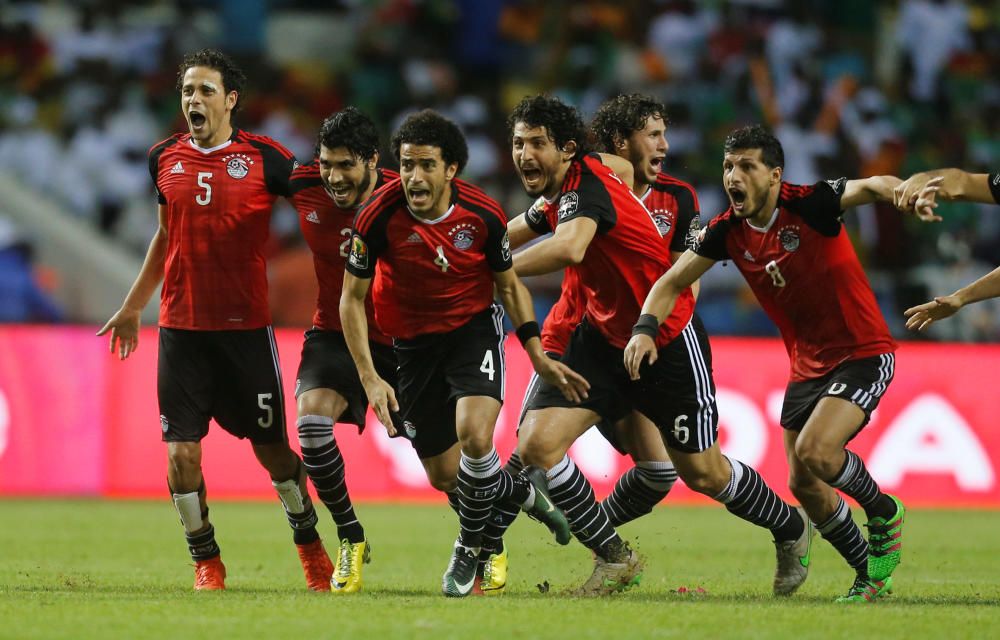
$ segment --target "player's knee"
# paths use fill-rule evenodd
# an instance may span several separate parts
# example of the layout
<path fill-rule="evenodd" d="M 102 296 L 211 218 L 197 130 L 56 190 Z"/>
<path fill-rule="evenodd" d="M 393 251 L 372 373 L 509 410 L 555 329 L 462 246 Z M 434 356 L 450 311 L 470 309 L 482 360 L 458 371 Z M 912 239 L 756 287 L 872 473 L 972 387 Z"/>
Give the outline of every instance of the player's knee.
<path fill-rule="evenodd" d="M 814 474 L 821 477 L 828 477 L 837 470 L 830 471 L 829 467 L 833 466 L 833 461 L 836 457 L 838 447 L 831 447 L 819 439 L 800 436 L 797 440 L 795 446 L 796 457 Z"/>
<path fill-rule="evenodd" d="M 465 455 L 472 457 L 479 458 L 488 454 L 493 447 L 492 430 L 482 429 L 477 430 L 473 429 L 462 429 L 460 432 L 460 441 L 462 450 Z"/>
<path fill-rule="evenodd" d="M 177 479 L 183 485 L 200 484 L 201 452 L 200 446 L 195 443 L 179 443 L 168 448 L 168 474 L 170 478 Z M 195 490 L 196 486 L 185 490 Z M 190 483 L 184 480 L 191 479 Z M 174 490 L 180 490 L 176 486 Z"/>
<path fill-rule="evenodd" d="M 432 487 L 436 490 L 447 493 L 457 490 L 457 478 L 437 473 L 428 473 L 428 479 Z"/>
<path fill-rule="evenodd" d="M 299 416 L 322 416 L 337 420 L 347 407 L 347 401 L 339 394 L 331 390 L 324 390 L 317 389 L 303 392 L 297 400 L 297 410 Z"/>

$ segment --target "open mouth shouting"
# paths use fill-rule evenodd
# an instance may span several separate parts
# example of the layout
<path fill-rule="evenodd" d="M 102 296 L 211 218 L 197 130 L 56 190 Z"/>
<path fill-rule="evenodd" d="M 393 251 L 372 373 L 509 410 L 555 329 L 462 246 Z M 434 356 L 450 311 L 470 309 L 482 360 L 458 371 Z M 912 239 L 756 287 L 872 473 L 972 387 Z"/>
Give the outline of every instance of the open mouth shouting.
<path fill-rule="evenodd" d="M 196 109 L 191 109 L 188 115 L 191 126 L 192 132 L 196 134 L 199 134 L 204 132 L 207 119 L 205 115 Z"/>
<path fill-rule="evenodd" d="M 543 175 L 541 170 L 534 166 L 522 166 L 520 169 L 522 180 L 526 188 L 530 192 L 534 192 L 540 189 L 543 179 Z"/>
<path fill-rule="evenodd" d="M 649 165 L 652 173 L 657 174 L 662 170 L 664 162 L 664 156 L 658 155 L 650 159 Z"/>
<path fill-rule="evenodd" d="M 422 186 L 411 186 L 407 191 L 411 206 L 417 209 L 427 209 L 431 204 L 431 194 L 430 190 Z"/>
<path fill-rule="evenodd" d="M 727 189 L 728 195 L 732 204 L 732 208 L 737 215 L 742 215 L 746 206 L 747 194 L 742 188 L 733 186 Z"/>

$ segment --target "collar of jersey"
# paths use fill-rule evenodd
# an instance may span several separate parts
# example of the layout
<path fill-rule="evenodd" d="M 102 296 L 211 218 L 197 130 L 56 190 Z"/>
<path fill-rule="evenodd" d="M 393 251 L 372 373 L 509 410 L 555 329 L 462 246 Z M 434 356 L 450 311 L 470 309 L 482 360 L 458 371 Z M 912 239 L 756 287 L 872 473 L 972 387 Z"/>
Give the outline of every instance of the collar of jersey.
<path fill-rule="evenodd" d="M 778 216 L 779 211 L 779 207 L 776 207 L 773 212 L 771 217 L 768 222 L 764 227 L 758 227 L 754 225 L 748 220 L 746 220 L 746 223 L 750 229 L 760 233 L 765 233 L 770 230 L 776 220 Z"/>
<path fill-rule="evenodd" d="M 194 143 L 193 138 L 189 138 L 189 145 L 194 149 L 206 155 L 222 149 L 230 145 L 236 137 L 237 130 L 234 126 L 232 136 L 224 142 L 212 148 L 206 149 L 200 147 Z"/>
<path fill-rule="evenodd" d="M 452 205 L 446 210 L 446 212 L 436 219 L 430 220 L 424 219 L 415 214 L 408 206 L 406 208 L 407 212 L 417 221 L 425 224 L 434 225 L 440 223 L 450 216 L 456 206 Z"/>

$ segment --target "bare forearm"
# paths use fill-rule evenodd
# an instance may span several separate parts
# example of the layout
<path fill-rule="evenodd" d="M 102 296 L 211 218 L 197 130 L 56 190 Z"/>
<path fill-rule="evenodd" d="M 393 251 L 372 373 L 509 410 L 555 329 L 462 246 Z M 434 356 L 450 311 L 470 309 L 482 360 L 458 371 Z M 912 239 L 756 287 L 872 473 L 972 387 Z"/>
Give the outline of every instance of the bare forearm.
<path fill-rule="evenodd" d="M 159 229 L 150 242 L 143 264 L 137 277 L 125 298 L 122 305 L 123 308 L 134 311 L 140 311 L 145 308 L 163 277 L 166 251 L 166 232 Z"/>
<path fill-rule="evenodd" d="M 570 265 L 576 264 L 580 261 L 562 249 L 561 244 L 548 239 L 530 247 L 514 256 L 513 261 L 515 272 L 519 277 L 534 276 L 558 271 Z"/>
<path fill-rule="evenodd" d="M 962 306 L 984 300 L 993 298 L 1000 297 L 1000 267 L 970 284 L 958 290 L 954 294 L 961 302 Z"/>
<path fill-rule="evenodd" d="M 363 382 L 377 375 L 374 366 L 369 345 L 367 320 L 363 300 L 359 303 L 356 299 L 343 297 L 340 304 L 340 312 L 345 341 L 357 367 L 359 377 Z"/>
<path fill-rule="evenodd" d="M 674 279 L 665 274 L 653 285 L 644 302 L 641 313 L 654 315 L 660 325 L 668 317 L 673 310 L 677 300 L 683 290 L 677 284 Z"/>

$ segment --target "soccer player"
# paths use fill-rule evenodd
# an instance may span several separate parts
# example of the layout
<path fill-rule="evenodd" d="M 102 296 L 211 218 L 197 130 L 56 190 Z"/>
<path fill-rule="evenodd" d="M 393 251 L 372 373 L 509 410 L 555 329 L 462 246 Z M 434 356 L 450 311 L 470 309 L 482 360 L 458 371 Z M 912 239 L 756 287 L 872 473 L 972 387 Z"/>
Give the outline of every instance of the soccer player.
<path fill-rule="evenodd" d="M 512 270 L 505 215 L 497 203 L 478 188 L 456 177 L 469 159 L 466 141 L 455 123 L 428 109 L 407 117 L 392 139 L 392 150 L 400 163 L 400 180 L 392 181 L 377 191 L 356 215 L 340 307 L 345 336 L 369 401 L 390 434 L 405 428 L 434 488 L 448 493 L 459 514 L 460 532 L 442 582 L 442 593 L 453 598 L 469 595 L 474 584 L 484 524 L 495 501 L 513 499 L 551 528 L 562 545 L 571 537 L 565 518 L 548 498 L 543 475 L 535 468 L 513 477 L 502 469 L 493 442 L 493 432 L 504 396 L 503 310 L 492 302 L 495 285 L 535 369 L 574 402 L 586 395 L 587 381 L 563 365 L 543 355 L 529 294 Z M 377 326 L 393 337 L 398 366 L 399 403 L 394 390 L 378 373 L 372 362 L 364 304 L 374 276 L 373 296 Z M 389 415 L 401 408 L 397 421 Z"/>
<path fill-rule="evenodd" d="M 989 204 L 1000 203 L 1000 172 L 989 174 L 982 173 L 976 174 L 953 168 L 936 170 L 913 175 L 896 187 L 894 193 L 896 205 L 905 211 L 914 211 L 922 217 L 936 218 L 933 211 L 937 206 L 936 199 L 969 201 Z M 935 297 L 932 301 L 909 308 L 904 313 L 907 329 L 923 331 L 937 321 L 954 315 L 965 305 L 1000 296 L 1000 269 L 997 269 L 949 295 Z"/>
<path fill-rule="evenodd" d="M 592 386 L 588 397 L 577 406 L 566 402 L 544 384 L 533 400 L 521 428 L 518 450 L 524 462 L 548 469 L 551 497 L 565 512 L 579 539 L 595 553 L 595 571 L 579 592 L 593 595 L 623 589 L 635 582 L 640 570 L 639 558 L 623 542 L 597 505 L 588 482 L 565 454 L 572 442 L 601 417 L 615 421 L 634 409 L 640 411 L 660 428 L 678 473 L 690 487 L 723 503 L 733 514 L 772 531 L 779 554 L 773 589 L 779 594 L 791 593 L 806 579 L 812 528 L 802 514 L 782 501 L 752 468 L 722 455 L 717 444 L 717 416 L 708 339 L 693 309 L 694 299 L 688 284 L 678 295 L 677 303 L 665 323 L 653 331 L 660 357 L 655 366 L 648 367 L 642 380 L 630 380 L 622 355 L 642 303 L 656 279 L 670 267 L 670 246 L 661 239 L 655 220 L 624 183 L 597 157 L 585 154 L 585 131 L 576 110 L 549 96 L 526 97 L 508 118 L 514 164 L 528 195 L 543 196 L 554 205 L 541 214 L 524 218 L 536 235 L 554 232 L 552 236 L 520 252 L 513 261 L 518 275 L 535 275 L 575 266 L 586 296 L 585 320 L 575 331 L 562 361 L 585 376 Z"/>
<path fill-rule="evenodd" d="M 137 348 L 141 311 L 163 279 L 159 327 L 158 396 L 162 434 L 168 453 L 168 484 L 195 563 L 195 589 L 223 589 L 226 572 L 208 513 L 201 463 L 201 444 L 212 418 L 230 434 L 250 440 L 255 455 L 270 476 L 287 515 L 310 590 L 328 590 L 333 568 L 316 530 L 317 517 L 305 485 L 306 472 L 288 444 L 278 355 L 269 316 L 263 244 L 267 241 L 271 209 L 277 196 L 289 196 L 289 178 L 296 162 L 291 153 L 273 140 L 234 128 L 230 118 L 239 107 L 245 76 L 225 55 L 208 48 L 186 56 L 180 66 L 177 85 L 189 132 L 175 135 L 155 145 L 149 153 L 150 170 L 159 200 L 159 227 L 150 244 L 144 263 L 121 308 L 97 334 L 111 333 L 110 348 L 124 360 Z"/>
<path fill-rule="evenodd" d="M 672 261 L 677 259 L 696 235 L 699 228 L 698 200 L 693 187 L 661 171 L 668 146 L 665 135 L 665 106 L 652 99 L 636 93 L 612 98 L 600 107 L 590 127 L 602 151 L 628 160 L 631 165 L 632 189 L 652 214 L 657 227 L 652 237 L 669 244 Z M 632 458 L 634 465 L 618 479 L 610 495 L 598 504 L 615 528 L 651 512 L 654 506 L 666 498 L 678 476 L 656 425 L 636 410 L 615 424 L 603 419 L 596 425 L 599 431 L 619 452 Z M 565 269 L 559 298 L 550 311 L 542 327 L 542 345 L 549 357 L 562 358 L 572 333 L 582 320 L 586 303 L 576 268 L 568 265 Z M 516 517 L 518 510 L 499 504 L 488 526 L 481 565 L 481 591 L 487 595 L 504 591 L 507 574 L 507 551 L 500 538 Z M 512 246 L 515 250 L 535 236 L 522 215 L 508 225 Z M 526 390 L 521 420 L 539 387 L 539 381 L 535 375 Z M 510 470 L 520 469 L 523 464 L 515 450 L 505 466 Z M 534 206 L 538 215 L 550 204 L 541 196 Z"/>
<path fill-rule="evenodd" d="M 890 200 L 899 178 L 881 176 L 858 180 L 837 179 L 802 187 L 782 181 L 783 153 L 779 140 L 759 125 L 735 130 L 726 139 L 722 178 L 732 206 L 708 224 L 696 248 L 688 251 L 654 286 L 645 301 L 635 333 L 625 351 L 625 363 L 633 379 L 644 379 L 659 358 L 651 335 L 683 300 L 683 292 L 718 260 L 733 261 L 781 332 L 791 361 L 791 374 L 780 417 L 790 469 L 789 486 L 821 533 L 856 571 L 856 580 L 841 601 L 871 602 L 891 588 L 891 575 L 900 560 L 904 507 L 898 499 L 882 492 L 857 454 L 844 447 L 866 424 L 893 377 L 895 346 L 840 218 L 844 209 L 862 204 Z M 867 543 L 837 489 L 856 500 L 867 513 L 869 536 Z"/>
<path fill-rule="evenodd" d="M 395 172 L 378 168 L 378 136 L 374 123 L 357 109 L 348 107 L 327 117 L 319 130 L 316 159 L 293 170 L 291 181 L 292 201 L 298 212 L 302 233 L 312 251 L 319 292 L 312 328 L 306 332 L 296 383 L 298 436 L 306 471 L 336 523 L 340 545 L 331 586 L 334 594 L 355 593 L 362 588 L 362 565 L 370 561 L 370 546 L 349 497 L 342 456 L 335 439 L 333 426 L 337 422 L 351 423 L 364 430 L 368 402 L 343 335 L 339 307 L 353 219 L 359 207 L 378 187 L 399 177 Z M 374 323 L 373 308 L 370 298 L 366 300 L 370 347 L 376 369 L 381 377 L 394 385 L 396 364 L 389 337 L 380 332 Z"/>

